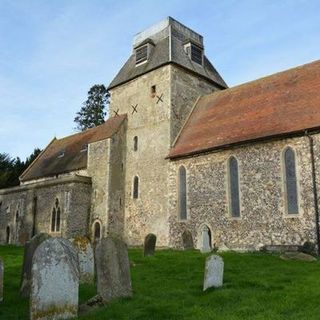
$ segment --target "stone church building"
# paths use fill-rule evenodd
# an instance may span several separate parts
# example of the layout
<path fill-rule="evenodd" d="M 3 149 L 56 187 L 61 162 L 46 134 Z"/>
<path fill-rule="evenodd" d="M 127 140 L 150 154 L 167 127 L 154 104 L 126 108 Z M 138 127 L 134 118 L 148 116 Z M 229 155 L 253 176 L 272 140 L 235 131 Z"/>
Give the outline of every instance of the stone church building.
<path fill-rule="evenodd" d="M 192 236 L 195 247 L 200 249 L 204 235 L 208 235 L 211 246 L 226 246 L 232 249 L 256 250 L 265 245 L 300 245 L 307 241 L 317 244 L 319 239 L 320 137 L 320 61 L 314 62 L 231 88 L 225 82 L 206 56 L 202 36 L 170 17 L 135 36 L 131 55 L 109 86 L 111 100 L 108 120 L 100 126 L 60 139 L 54 138 L 20 178 L 21 184 L 17 187 L 0 190 L 0 243 L 22 244 L 37 233 L 43 232 L 68 238 L 78 235 L 89 235 L 93 240 L 110 234 L 121 237 L 130 245 L 141 245 L 147 233 L 157 234 L 157 246 L 181 248 L 186 235 Z"/>

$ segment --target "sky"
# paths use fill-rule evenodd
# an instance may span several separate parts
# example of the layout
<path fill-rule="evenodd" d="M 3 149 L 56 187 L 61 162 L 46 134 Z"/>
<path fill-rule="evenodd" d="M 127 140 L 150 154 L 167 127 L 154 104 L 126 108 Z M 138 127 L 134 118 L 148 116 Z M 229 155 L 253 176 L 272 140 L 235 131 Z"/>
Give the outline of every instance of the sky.
<path fill-rule="evenodd" d="M 74 116 L 86 99 L 89 88 L 96 83 L 108 85 L 131 54 L 133 35 L 170 16 L 204 36 L 205 53 L 230 87 L 267 75 L 316 60 L 320 58 L 320 0 L 177 0 L 115 0 L 54 0 L 0 0 L 0 153 L 7 153 L 12 157 L 20 157 L 23 161 L 36 147 L 43 148 L 55 137 L 60 138 L 75 132 Z"/>

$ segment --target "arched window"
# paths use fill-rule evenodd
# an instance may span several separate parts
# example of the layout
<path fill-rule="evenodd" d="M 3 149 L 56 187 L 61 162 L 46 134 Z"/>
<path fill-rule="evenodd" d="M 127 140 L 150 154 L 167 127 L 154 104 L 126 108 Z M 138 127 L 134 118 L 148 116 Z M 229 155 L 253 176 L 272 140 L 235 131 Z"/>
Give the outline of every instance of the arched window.
<path fill-rule="evenodd" d="M 6 231 L 6 243 L 9 244 L 10 242 L 10 228 L 11 227 L 7 226 Z"/>
<path fill-rule="evenodd" d="M 187 192 L 186 187 L 186 170 L 184 166 L 180 166 L 179 169 L 179 186 L 178 184 L 179 199 L 178 203 L 179 207 L 179 215 L 180 219 L 187 219 Z"/>
<path fill-rule="evenodd" d="M 101 239 L 101 225 L 99 221 L 96 221 L 95 223 L 94 221 L 93 228 L 94 241 Z"/>
<path fill-rule="evenodd" d="M 295 153 L 292 148 L 289 147 L 285 149 L 283 157 L 284 159 L 284 175 L 286 204 L 287 214 L 299 214 L 298 203 L 297 180 L 296 173 L 296 166 Z"/>
<path fill-rule="evenodd" d="M 52 211 L 51 222 L 51 232 L 60 232 L 60 223 L 61 217 L 60 219 L 61 211 L 59 204 L 59 200 L 56 198 L 54 207 Z"/>
<path fill-rule="evenodd" d="M 138 138 L 136 135 L 133 140 L 134 146 L 133 148 L 135 152 L 136 151 L 138 150 Z"/>
<path fill-rule="evenodd" d="M 229 199 L 230 213 L 232 217 L 240 217 L 240 206 L 239 185 L 239 177 L 238 162 L 236 158 L 232 156 L 229 159 L 228 163 L 228 167 L 229 187 L 228 185 L 229 191 Z"/>
<path fill-rule="evenodd" d="M 133 182 L 133 198 L 136 199 L 138 198 L 139 194 L 139 177 L 137 176 L 135 176 Z"/>

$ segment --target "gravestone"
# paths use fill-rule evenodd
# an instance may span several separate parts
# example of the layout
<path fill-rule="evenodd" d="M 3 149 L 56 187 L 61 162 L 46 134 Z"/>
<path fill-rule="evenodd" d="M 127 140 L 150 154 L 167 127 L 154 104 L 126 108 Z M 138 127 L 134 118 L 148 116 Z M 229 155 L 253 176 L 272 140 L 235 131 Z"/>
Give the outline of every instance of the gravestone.
<path fill-rule="evenodd" d="M 183 247 L 185 250 L 191 249 L 195 249 L 194 248 L 193 238 L 191 232 L 189 230 L 185 230 L 182 235 L 182 239 Z"/>
<path fill-rule="evenodd" d="M 153 256 L 155 251 L 156 241 L 156 235 L 150 233 L 145 237 L 144 246 L 144 256 Z"/>
<path fill-rule="evenodd" d="M 211 252 L 211 247 L 209 233 L 209 229 L 205 224 L 202 228 L 202 242 L 200 251 L 203 253 L 206 253 Z"/>
<path fill-rule="evenodd" d="M 73 243 L 78 252 L 79 267 L 80 277 L 80 283 L 92 283 L 94 279 L 94 256 L 93 249 L 91 245 L 90 240 L 86 237 L 79 236 L 74 239 L 73 238 Z"/>
<path fill-rule="evenodd" d="M 72 318 L 77 316 L 78 308 L 79 274 L 77 253 L 73 245 L 67 240 L 60 238 L 50 238 L 39 245 L 34 254 L 32 268 L 32 280 L 30 296 L 30 316 L 31 320 L 64 319 Z"/>
<path fill-rule="evenodd" d="M 212 255 L 206 258 L 205 270 L 203 287 L 203 291 L 204 291 L 209 288 L 213 287 L 217 288 L 222 286 L 223 284 L 223 280 L 224 264 L 223 260 L 220 256 L 214 255 Z"/>
<path fill-rule="evenodd" d="M 114 298 L 125 297 L 132 297 L 132 291 L 129 260 L 128 253 L 126 244 L 122 240 L 110 237 L 100 239 L 96 246 L 95 255 L 96 260 L 97 282 L 97 292 L 104 302 L 108 302 Z"/>
<path fill-rule="evenodd" d="M 3 290 L 4 274 L 4 265 L 2 259 L 0 259 L 0 302 L 4 301 L 3 300 Z"/>
<path fill-rule="evenodd" d="M 31 277 L 32 261 L 34 253 L 39 245 L 50 237 L 49 235 L 44 233 L 40 233 L 32 238 L 31 240 L 25 243 L 23 262 L 21 277 L 20 289 L 20 293 L 22 297 L 29 297 L 30 293 L 31 283 Z"/>

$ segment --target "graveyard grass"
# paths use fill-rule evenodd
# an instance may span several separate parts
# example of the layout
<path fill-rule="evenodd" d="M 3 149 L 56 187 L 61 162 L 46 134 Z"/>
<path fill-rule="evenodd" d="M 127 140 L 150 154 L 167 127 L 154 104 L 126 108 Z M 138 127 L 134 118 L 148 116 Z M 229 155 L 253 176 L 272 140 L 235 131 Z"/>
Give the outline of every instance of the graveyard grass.
<path fill-rule="evenodd" d="M 108 306 L 79 317 L 79 319 L 215 319 L 226 319 L 230 320 L 241 319 L 320 319 L 320 261 L 315 262 L 283 261 L 276 255 L 257 253 L 234 253 L 230 252 L 222 254 L 225 263 L 224 286 L 219 289 L 209 289 L 206 293 L 202 291 L 205 256 L 196 251 L 186 251 L 160 250 L 152 257 L 143 258 L 142 249 L 130 249 L 129 253 L 131 265 L 131 272 L 133 288 L 133 298 L 117 300 Z M 0 319 L 29 319 L 28 299 L 19 298 L 19 289 L 23 250 L 22 248 L 11 246 L 1 246 L 0 255 L 4 260 L 5 266 L 4 297 L 5 301 L 0 304 Z M 95 287 L 83 284 L 80 288 L 80 304 L 95 294 Z"/>

